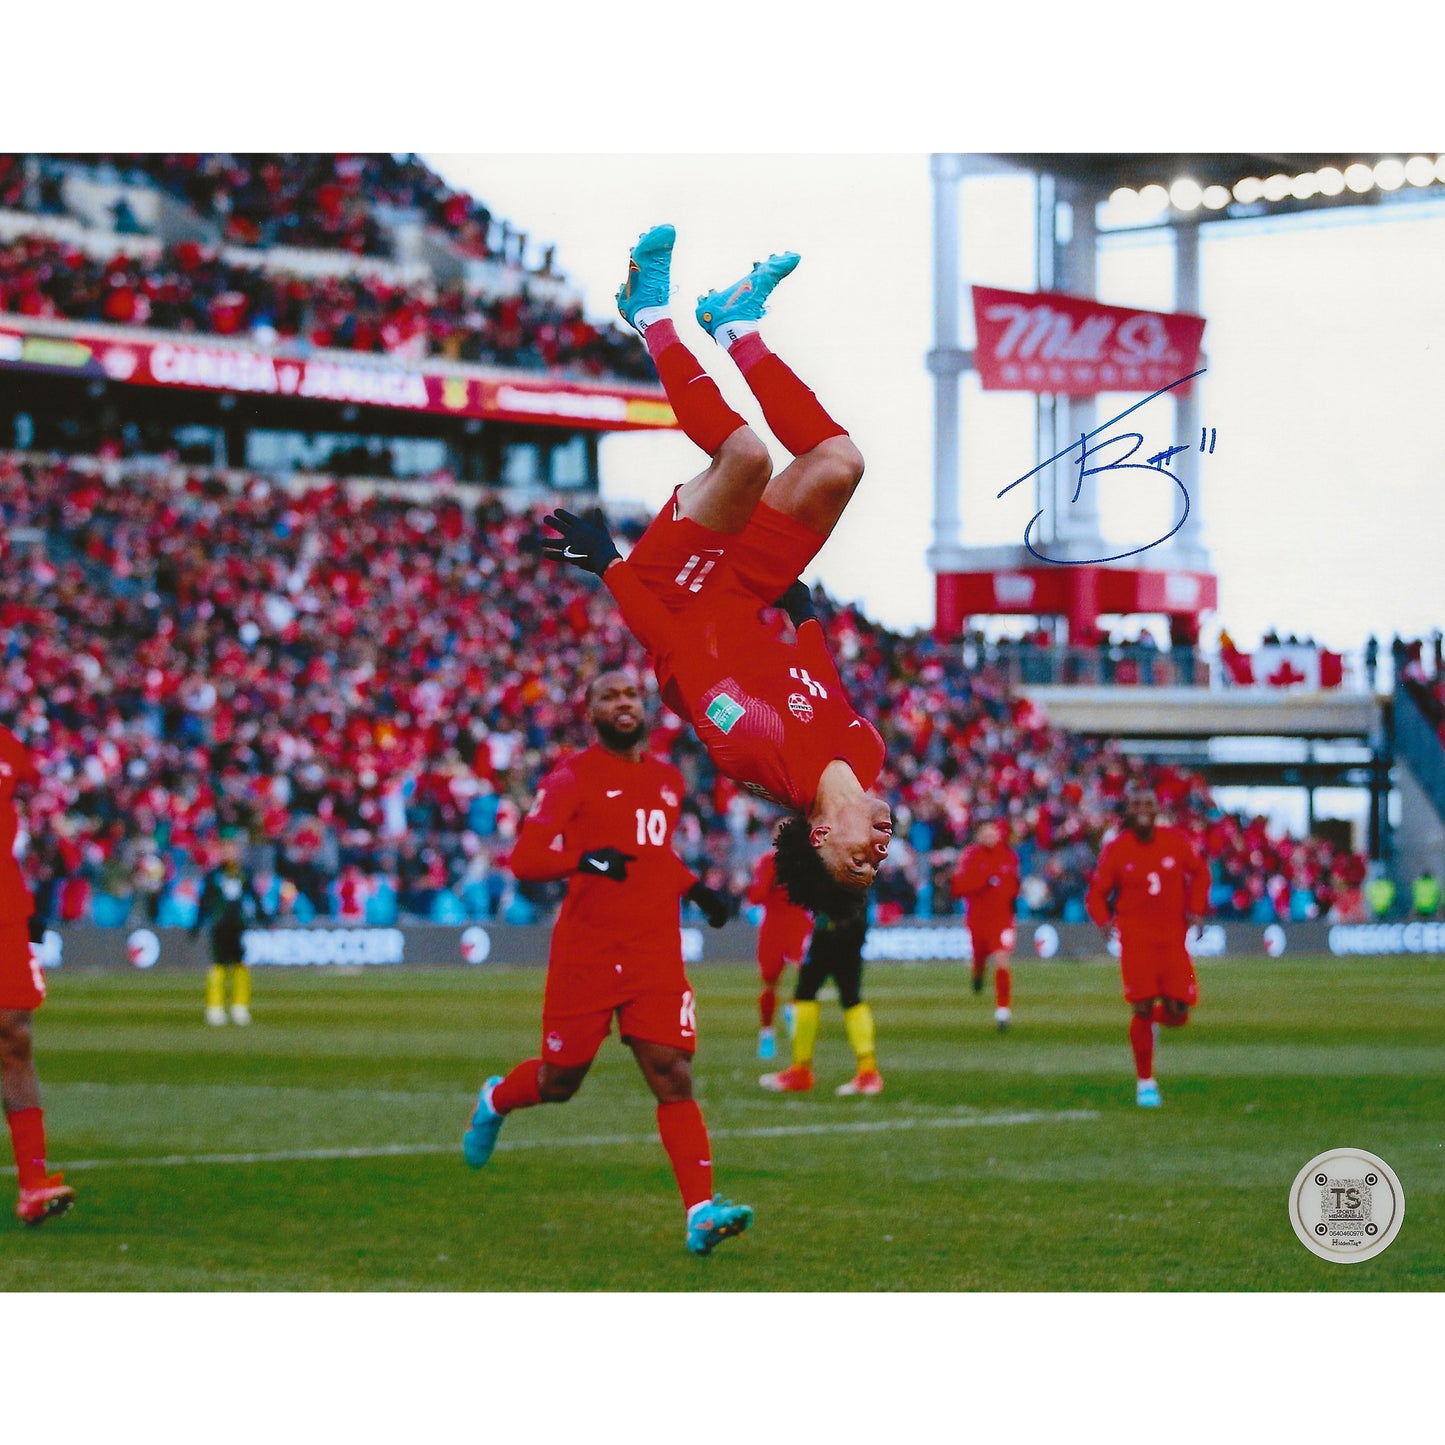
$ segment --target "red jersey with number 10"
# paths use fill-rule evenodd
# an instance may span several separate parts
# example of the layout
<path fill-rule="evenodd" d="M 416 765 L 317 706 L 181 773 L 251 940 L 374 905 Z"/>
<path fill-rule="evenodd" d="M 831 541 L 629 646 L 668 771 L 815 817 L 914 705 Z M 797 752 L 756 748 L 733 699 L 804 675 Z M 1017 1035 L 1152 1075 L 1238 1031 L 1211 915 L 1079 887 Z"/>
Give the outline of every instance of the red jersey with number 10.
<path fill-rule="evenodd" d="M 0 726 L 0 925 L 23 922 L 33 916 L 34 904 L 14 852 L 19 826 L 19 816 L 14 797 L 17 784 L 38 781 L 38 774 L 24 745 L 8 728 Z"/>
<path fill-rule="evenodd" d="M 567 1011 L 610 1006 L 614 1000 L 641 989 L 685 987 L 681 949 L 680 898 L 698 881 L 673 850 L 672 839 L 680 814 L 684 783 L 679 769 L 651 755 L 632 761 L 596 745 L 563 761 L 545 777 L 520 831 L 508 865 L 518 879 L 537 881 L 568 878 L 568 890 L 552 935 L 547 986 L 549 998 L 565 996 Z M 575 872 L 582 854 L 607 847 L 633 856 L 623 880 Z"/>
<path fill-rule="evenodd" d="M 1111 838 L 1102 849 L 1086 899 L 1089 916 L 1102 928 L 1116 920 L 1122 938 L 1182 938 L 1189 915 L 1203 916 L 1208 910 L 1209 873 L 1206 864 L 1187 834 L 1175 827 L 1157 826 L 1149 842 L 1143 842 L 1128 828 Z"/>

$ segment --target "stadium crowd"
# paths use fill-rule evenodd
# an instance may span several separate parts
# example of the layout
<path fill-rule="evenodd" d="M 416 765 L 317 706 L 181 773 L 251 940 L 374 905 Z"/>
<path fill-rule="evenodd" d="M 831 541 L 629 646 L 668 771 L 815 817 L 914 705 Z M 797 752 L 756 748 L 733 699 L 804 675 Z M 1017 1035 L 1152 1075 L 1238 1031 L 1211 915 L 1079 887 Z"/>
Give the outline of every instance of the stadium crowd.
<path fill-rule="evenodd" d="M 237 338 L 285 348 L 325 347 L 416 360 L 432 357 L 587 378 L 616 377 L 651 381 L 650 365 L 637 337 L 610 323 L 599 327 L 586 319 L 581 303 L 558 304 L 523 286 L 516 294 L 487 297 L 467 294 L 461 287 L 404 286 L 363 275 L 304 277 L 277 270 L 228 263 L 217 251 L 190 240 L 165 248 L 154 263 L 122 251 L 100 261 L 75 245 L 34 234 L 0 245 L 0 311 L 31 317 L 101 322 Z"/>
<path fill-rule="evenodd" d="M 203 219 L 214 223 L 227 243 L 253 247 L 293 246 L 347 251 L 356 255 L 387 257 L 392 254 L 391 238 L 372 210 L 376 205 L 416 214 L 463 255 L 476 258 L 498 258 L 520 264 L 528 237 L 507 221 L 496 219 L 482 201 L 453 188 L 417 156 L 380 153 L 90 153 L 0 156 L 0 207 L 47 212 L 62 211 L 61 164 L 81 166 L 96 176 L 130 185 L 153 185 L 177 198 Z"/>
<path fill-rule="evenodd" d="M 429 506 L 334 484 L 287 488 L 257 475 L 218 477 L 160 462 L 119 473 L 95 463 L 0 453 L 0 513 L 14 548 L 0 579 L 0 714 L 35 750 L 45 781 L 29 806 L 27 868 L 47 918 L 187 922 L 222 827 L 241 827 L 271 905 L 285 916 L 385 921 L 400 914 L 446 921 L 496 917 L 528 922 L 556 901 L 556 885 L 517 885 L 505 864 L 522 810 L 557 753 L 587 744 L 580 686 L 595 669 L 642 661 L 607 595 L 539 562 L 536 540 L 544 507 L 512 512 L 493 496 L 472 504 L 449 492 Z M 818 603 L 859 710 L 877 719 L 890 749 L 886 785 L 898 823 L 893 854 L 876 890 L 879 918 L 955 912 L 946 877 L 981 816 L 1004 818 L 1023 862 L 1025 916 L 1081 920 L 1088 876 L 1128 780 L 1145 765 L 1056 728 L 987 666 L 965 667 L 959 648 L 890 632 L 820 595 Z M 1167 767 L 1149 769 L 1166 810 L 1207 844 L 1218 916 L 1266 920 L 1341 915 L 1358 904 L 1364 862 L 1321 841 L 1270 837 L 1263 820 L 1224 815 L 1201 779 Z M 686 861 L 711 885 L 741 897 L 758 855 L 769 847 L 775 810 L 716 776 L 688 729 L 657 707 L 654 745 L 682 768 L 690 789 L 677 839 Z"/>

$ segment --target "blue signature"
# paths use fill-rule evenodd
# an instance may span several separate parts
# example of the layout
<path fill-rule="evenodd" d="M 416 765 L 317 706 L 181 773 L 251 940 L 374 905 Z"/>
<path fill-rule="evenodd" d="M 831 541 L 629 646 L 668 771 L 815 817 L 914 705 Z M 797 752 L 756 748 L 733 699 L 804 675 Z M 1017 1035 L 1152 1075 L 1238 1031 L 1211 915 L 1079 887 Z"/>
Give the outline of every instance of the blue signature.
<path fill-rule="evenodd" d="M 1000 498 L 1050 465 L 1077 450 L 1078 479 L 1070 503 L 1077 502 L 1085 478 L 1108 472 L 1144 470 L 1166 478 L 1176 486 L 1183 498 L 1183 511 L 1171 529 L 1162 536 L 1141 546 L 1116 554 L 1086 559 L 1064 559 L 1049 557 L 1034 547 L 1030 536 L 1045 511 L 1041 508 L 1026 525 L 1023 541 L 1028 551 L 1041 561 L 1063 565 L 1093 565 L 1132 556 L 1160 545 L 1178 532 L 1190 513 L 1190 496 L 1182 481 L 1168 469 L 1173 456 L 1191 450 L 1191 444 L 1170 445 L 1142 462 L 1129 461 L 1144 445 L 1143 433 L 1127 432 L 1104 438 L 1091 447 L 1089 443 L 1127 416 L 1156 398 L 1203 375 L 1208 368 L 1202 368 L 1152 393 L 1048 459 L 1004 488 L 996 495 Z M 1132 442 L 1128 449 L 1114 459 L 1095 466 L 1086 465 L 1092 457 L 1117 443 Z M 1208 452 L 1214 451 L 1215 435 L 1213 429 L 1208 429 Z M 1205 451 L 1206 436 L 1201 434 L 1200 450 Z"/>

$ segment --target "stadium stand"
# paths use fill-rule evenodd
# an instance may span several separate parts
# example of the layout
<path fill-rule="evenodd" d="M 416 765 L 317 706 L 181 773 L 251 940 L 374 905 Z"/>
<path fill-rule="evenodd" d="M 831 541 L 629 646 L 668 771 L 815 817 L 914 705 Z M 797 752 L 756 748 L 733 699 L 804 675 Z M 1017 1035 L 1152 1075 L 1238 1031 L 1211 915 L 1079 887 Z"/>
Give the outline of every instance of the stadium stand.
<path fill-rule="evenodd" d="M 46 781 L 29 806 L 27 867 L 47 918 L 186 923 L 220 826 L 246 828 L 257 868 L 282 915 L 384 921 L 397 917 L 531 921 L 555 901 L 555 890 L 517 886 L 504 867 L 521 809 L 558 752 L 587 743 L 576 684 L 597 668 L 641 661 L 608 596 L 539 563 L 535 539 L 546 502 L 515 509 L 483 489 L 443 488 L 426 502 L 382 485 L 194 470 L 164 459 L 61 458 L 0 452 L 0 504 L 10 553 L 0 581 L 0 712 L 35 749 Z M 1024 866 L 1027 916 L 1081 921 L 1088 873 L 1129 778 L 1147 770 L 1167 811 L 1207 845 L 1218 916 L 1262 921 L 1353 916 L 1365 863 L 1321 839 L 1271 838 L 1263 820 L 1225 815 L 1200 777 L 1138 760 L 1050 725 L 986 657 L 974 665 L 927 634 L 899 636 L 819 594 L 818 604 L 859 710 L 877 718 L 889 747 L 887 786 L 897 822 L 894 856 L 876 891 L 880 919 L 954 912 L 946 877 L 981 813 L 1005 815 Z M 690 792 L 678 838 L 686 860 L 711 885 L 740 893 L 770 838 L 774 811 L 716 776 L 690 733 L 659 708 L 654 743 L 684 769 Z M 643 518 L 620 526 L 635 539 Z"/>
<path fill-rule="evenodd" d="M 245 338 L 285 353 L 321 347 L 418 360 L 429 357 L 584 378 L 654 379 L 637 335 L 612 321 L 592 322 L 555 267 L 552 246 L 528 262 L 529 236 L 467 194 L 455 191 L 413 155 L 30 155 L 0 154 L 0 311 L 28 317 L 100 322 L 193 334 Z"/>

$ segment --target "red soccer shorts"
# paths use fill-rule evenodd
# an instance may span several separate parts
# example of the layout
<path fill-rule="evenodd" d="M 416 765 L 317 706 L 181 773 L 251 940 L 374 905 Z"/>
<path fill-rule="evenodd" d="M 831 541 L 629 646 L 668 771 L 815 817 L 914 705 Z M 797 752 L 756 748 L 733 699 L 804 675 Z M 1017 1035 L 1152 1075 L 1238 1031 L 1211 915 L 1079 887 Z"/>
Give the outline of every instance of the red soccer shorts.
<path fill-rule="evenodd" d="M 0 1009 L 32 1011 L 38 1008 L 46 996 L 44 971 L 31 946 L 28 922 L 23 922 L 0 925 Z"/>
<path fill-rule="evenodd" d="M 1126 939 L 1122 941 L 1121 966 L 1125 1000 L 1130 1003 L 1151 998 L 1164 997 L 1179 1000 L 1192 1007 L 1198 1002 L 1198 986 L 1194 968 L 1181 935 L 1176 939 Z"/>
<path fill-rule="evenodd" d="M 669 990 L 641 993 L 617 1006 L 575 1014 L 544 1012 L 542 1023 L 542 1058 L 547 1062 L 567 1068 L 590 1063 L 610 1031 L 613 1014 L 618 1015 L 619 1037 L 673 1047 L 692 1055 L 696 1048 L 695 995 L 689 986 L 680 992 Z"/>
<path fill-rule="evenodd" d="M 975 961 L 982 961 L 995 954 L 1011 955 L 1016 944 L 1016 930 L 1012 925 L 1000 929 L 991 929 L 987 931 L 970 931 L 973 949 L 973 957 Z"/>
<path fill-rule="evenodd" d="M 716 606 L 718 592 L 748 601 L 750 605 L 771 604 L 796 580 L 822 547 L 827 538 L 766 504 L 759 503 L 741 534 L 718 533 L 686 517 L 675 516 L 675 491 L 626 559 L 648 590 L 673 612 L 686 612 L 698 597 L 708 598 L 710 611 Z"/>
<path fill-rule="evenodd" d="M 760 974 L 765 983 L 771 985 L 777 982 L 789 962 L 801 963 L 806 954 L 813 919 L 807 911 L 793 906 L 773 907 L 766 911 L 759 932 L 757 955 Z"/>

